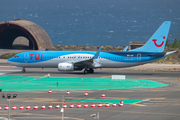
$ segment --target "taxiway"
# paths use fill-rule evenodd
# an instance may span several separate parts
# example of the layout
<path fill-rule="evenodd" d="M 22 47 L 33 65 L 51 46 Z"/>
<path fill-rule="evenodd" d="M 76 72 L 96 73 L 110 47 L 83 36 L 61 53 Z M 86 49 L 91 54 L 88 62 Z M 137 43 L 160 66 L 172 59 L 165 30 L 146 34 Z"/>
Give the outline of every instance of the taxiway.
<path fill-rule="evenodd" d="M 180 81 L 177 80 L 180 76 L 179 72 L 169 72 L 147 71 L 136 71 L 112 70 L 107 69 L 99 70 L 95 70 L 95 74 L 89 74 L 83 75 L 82 71 L 74 72 L 60 72 L 55 69 L 34 69 L 32 68 L 26 69 L 27 73 L 23 73 L 18 69 L 14 67 L 0 67 L 0 73 L 5 73 L 1 75 L 10 76 L 43 76 L 49 74 L 52 76 L 67 77 L 78 77 L 105 78 L 109 78 L 113 75 L 126 75 L 127 78 L 131 78 L 151 80 L 167 84 L 170 86 L 164 87 L 155 88 L 139 89 L 134 89 L 112 90 L 104 90 L 107 99 L 144 99 L 144 101 L 139 103 L 133 104 L 125 104 L 124 107 L 113 107 L 105 108 L 107 107 L 97 108 L 83 108 L 65 109 L 65 120 L 90 120 L 94 119 L 89 115 L 99 112 L 100 116 L 100 120 L 121 120 L 119 119 L 128 120 L 150 120 L 154 119 L 163 120 L 180 120 L 180 92 Z M 26 107 L 27 104 L 31 106 L 31 110 L 21 110 L 11 111 L 11 118 L 19 120 L 30 120 L 34 119 L 39 120 L 44 119 L 48 120 L 57 119 L 61 119 L 61 114 L 59 109 L 55 109 L 37 110 L 32 109 L 36 102 L 40 109 L 42 103 L 48 107 L 50 101 L 54 108 L 58 102 L 61 106 L 62 95 L 66 99 L 92 99 L 92 95 L 94 99 L 101 99 L 100 96 L 102 94 L 102 90 L 92 90 L 88 91 L 90 96 L 86 97 L 84 95 L 84 91 L 79 90 L 71 91 L 71 95 L 66 95 L 66 91 L 55 91 L 55 93 L 47 94 L 48 90 L 46 91 L 2 91 L 2 93 L 7 94 L 17 94 L 17 98 L 11 100 L 11 109 L 14 104 L 18 110 L 21 103 Z M 3 110 L 7 103 L 7 99 L 0 98 L 0 105 Z M 1 110 L 0 113 L 0 117 L 7 117 L 9 111 Z M 67 102 L 68 107 L 72 103 L 76 106 L 79 102 Z M 89 102 L 88 104 L 89 106 L 93 103 Z M 9 66 L 8 63 L 4 65 Z M 81 105 L 84 105 L 83 101 Z"/>

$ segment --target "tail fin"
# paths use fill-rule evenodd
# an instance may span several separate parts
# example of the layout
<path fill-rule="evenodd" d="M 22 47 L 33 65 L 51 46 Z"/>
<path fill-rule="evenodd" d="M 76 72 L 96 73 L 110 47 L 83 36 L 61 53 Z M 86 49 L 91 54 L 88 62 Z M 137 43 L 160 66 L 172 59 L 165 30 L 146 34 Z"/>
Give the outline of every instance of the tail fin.
<path fill-rule="evenodd" d="M 129 51 L 144 52 L 163 52 L 165 47 L 166 42 L 170 27 L 171 23 L 171 21 L 165 21 L 158 29 L 149 40 L 148 40 L 144 46 L 131 50 Z"/>

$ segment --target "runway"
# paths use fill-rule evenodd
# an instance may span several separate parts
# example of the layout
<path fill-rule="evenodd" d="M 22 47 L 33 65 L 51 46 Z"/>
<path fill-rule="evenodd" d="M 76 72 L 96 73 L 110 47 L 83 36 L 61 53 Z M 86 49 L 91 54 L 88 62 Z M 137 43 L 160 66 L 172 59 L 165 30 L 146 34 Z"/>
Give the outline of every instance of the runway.
<path fill-rule="evenodd" d="M 93 102 L 87 102 L 90 108 L 81 108 L 65 109 L 65 120 L 92 120 L 91 114 L 99 112 L 100 116 L 100 120 L 121 120 L 119 119 L 128 120 L 150 120 L 154 119 L 163 120 L 170 120 L 168 119 L 176 120 L 180 120 L 180 93 L 179 95 L 180 87 L 179 89 L 180 81 L 177 79 L 180 78 L 179 72 L 168 72 L 146 71 L 135 71 L 113 70 L 104 69 L 100 70 L 95 70 L 95 74 L 89 74 L 83 75 L 82 71 L 72 72 L 60 72 L 55 69 L 26 69 L 27 73 L 21 73 L 21 70 L 13 67 L 0 67 L 0 73 L 4 73 L 3 76 L 43 76 L 49 74 L 53 77 L 57 76 L 60 77 L 72 77 L 95 78 L 109 78 L 113 75 L 126 75 L 127 78 L 142 79 L 151 80 L 167 84 L 169 85 L 165 87 L 154 88 L 134 89 L 127 89 L 103 90 L 106 95 L 105 99 L 143 99 L 144 101 L 139 103 L 131 104 L 125 104 L 124 107 L 113 107 L 91 108 L 90 106 Z M 48 90 L 46 91 L 16 91 L 10 92 L 6 91 L 1 93 L 7 94 L 8 93 L 13 94 L 17 94 L 17 98 L 11 100 L 10 110 L 14 104 L 19 109 L 21 102 L 26 108 L 27 104 L 31 106 L 31 110 L 17 110 L 15 111 L 11 110 L 11 118 L 19 120 L 29 120 L 34 119 L 39 120 L 44 119 L 48 120 L 57 119 L 61 119 L 61 114 L 59 109 L 48 109 L 44 110 L 40 109 L 41 105 L 44 104 L 47 108 L 51 101 L 51 105 L 55 108 L 56 104 L 61 104 L 62 94 L 66 100 L 81 99 L 104 99 L 100 97 L 103 91 L 101 90 L 88 90 L 89 96 L 84 96 L 84 90 L 71 90 L 71 95 L 66 95 L 66 90 L 56 91 L 48 95 Z M 7 99 L 0 98 L 0 105 L 3 110 L 7 102 Z M 0 117 L 7 117 L 9 111 L 1 110 L 0 113 Z M 68 108 L 72 102 L 75 106 L 80 102 L 76 101 L 66 101 Z M 34 110 L 33 107 L 36 102 L 39 108 L 38 110 Z M 84 105 L 85 101 L 81 103 Z M 95 103 L 96 105 L 99 103 Z"/>

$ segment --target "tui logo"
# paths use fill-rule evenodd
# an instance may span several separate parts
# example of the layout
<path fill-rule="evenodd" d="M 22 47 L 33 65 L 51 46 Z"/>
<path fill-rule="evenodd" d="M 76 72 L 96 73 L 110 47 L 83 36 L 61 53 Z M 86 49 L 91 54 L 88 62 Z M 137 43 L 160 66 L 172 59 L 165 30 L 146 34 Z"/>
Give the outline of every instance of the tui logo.
<path fill-rule="evenodd" d="M 164 43 L 164 41 L 162 41 L 162 43 L 158 45 L 156 42 L 158 40 L 156 39 L 151 40 L 153 41 L 156 47 L 161 47 Z M 163 36 L 163 39 L 165 39 L 165 36 Z"/>
<path fill-rule="evenodd" d="M 36 60 L 40 60 L 38 59 L 42 60 L 43 56 L 43 54 L 35 54 L 35 58 Z M 29 54 L 32 61 L 34 54 Z M 41 56 L 41 57 L 40 58 L 40 56 Z"/>

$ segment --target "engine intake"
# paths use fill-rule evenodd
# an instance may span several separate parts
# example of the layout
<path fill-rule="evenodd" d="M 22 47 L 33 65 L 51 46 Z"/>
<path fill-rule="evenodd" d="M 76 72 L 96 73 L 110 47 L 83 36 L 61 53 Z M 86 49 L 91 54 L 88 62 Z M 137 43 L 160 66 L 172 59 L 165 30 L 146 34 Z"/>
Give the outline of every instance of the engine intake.
<path fill-rule="evenodd" d="M 74 64 L 70 63 L 59 63 L 58 66 L 58 70 L 61 71 L 74 71 Z"/>

